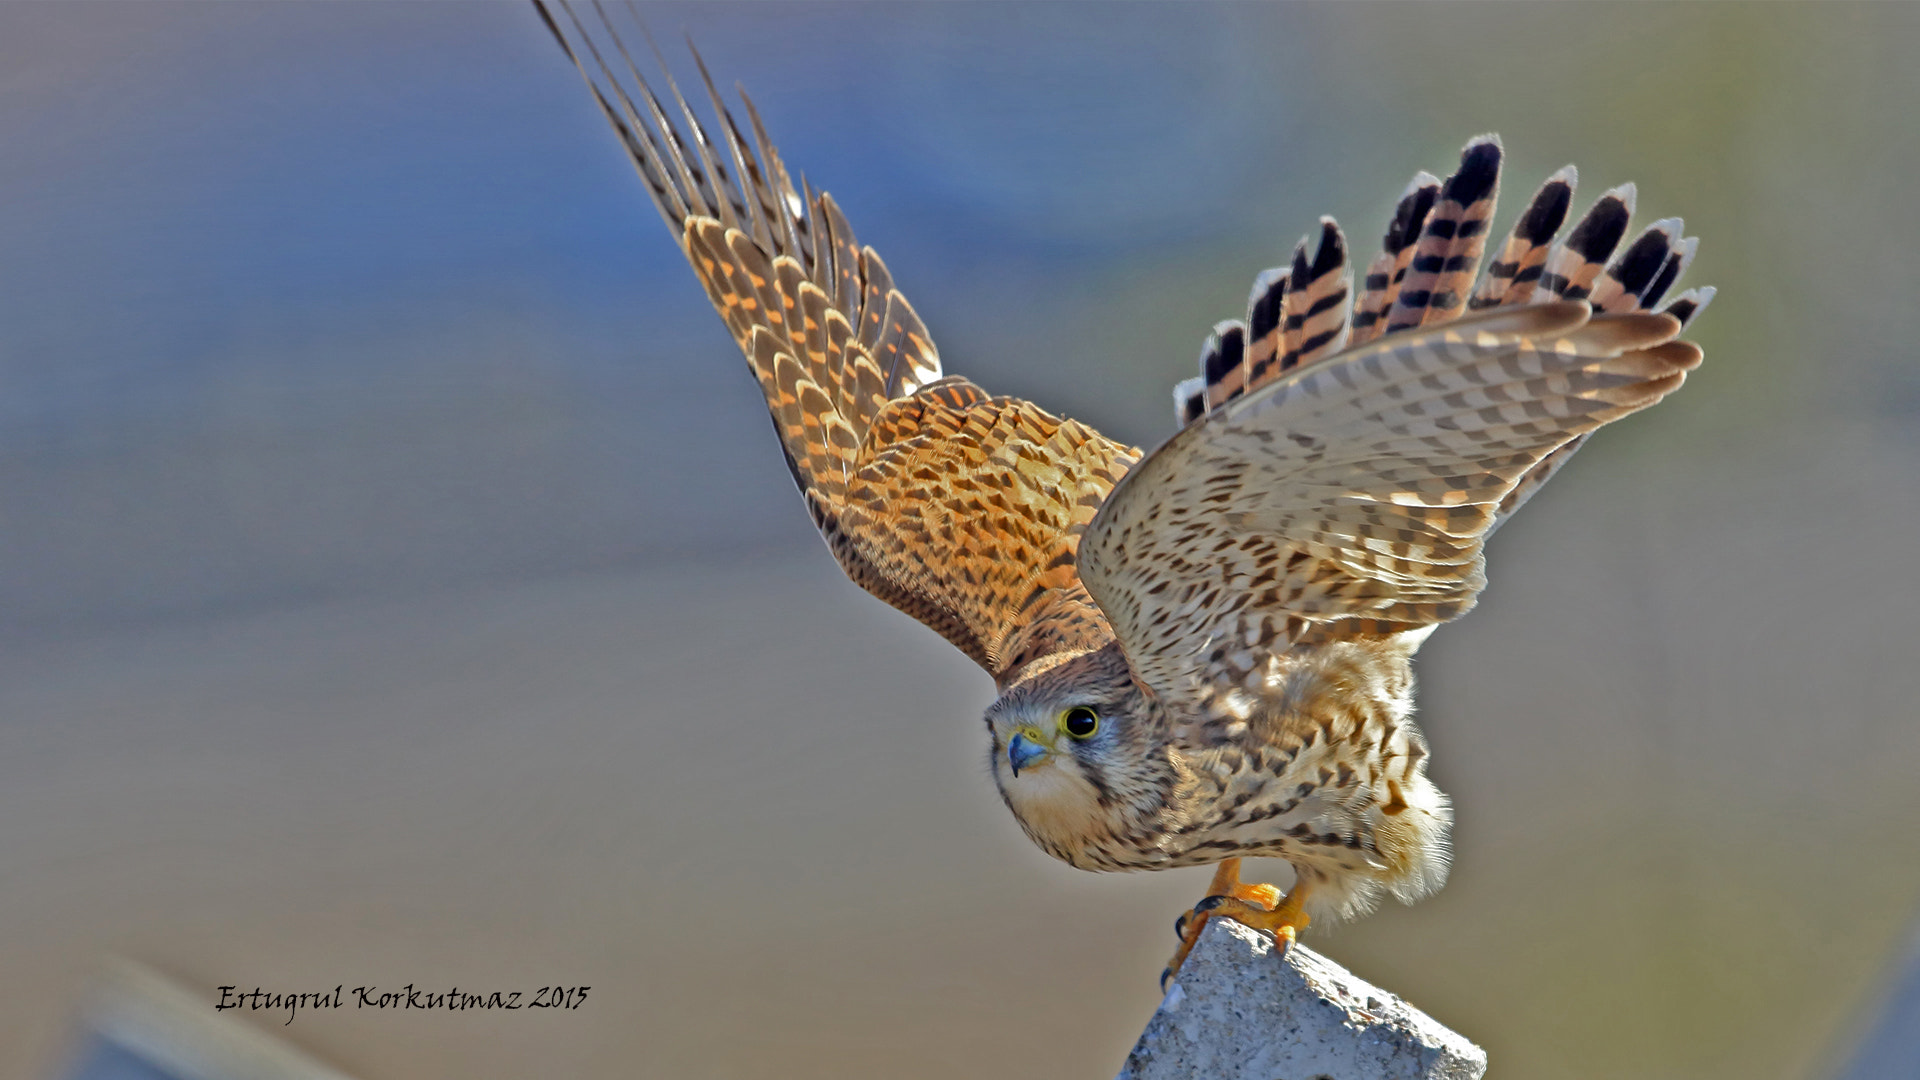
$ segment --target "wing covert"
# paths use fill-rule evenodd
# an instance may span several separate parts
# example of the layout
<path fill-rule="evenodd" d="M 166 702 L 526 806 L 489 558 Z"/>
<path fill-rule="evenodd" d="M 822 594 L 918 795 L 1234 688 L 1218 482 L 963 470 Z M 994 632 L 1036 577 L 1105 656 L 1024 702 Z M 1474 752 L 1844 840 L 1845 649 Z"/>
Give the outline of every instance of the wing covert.
<path fill-rule="evenodd" d="M 939 631 L 1004 685 L 1031 661 L 1050 654 L 1098 646 L 1111 636 L 1104 617 L 1081 584 L 1075 566 L 1082 535 L 1115 484 L 1139 456 L 1139 451 L 1107 439 L 1085 424 L 1054 416 L 1026 401 L 989 396 L 957 377 L 892 403 L 882 412 L 828 538 L 857 582 Z"/>

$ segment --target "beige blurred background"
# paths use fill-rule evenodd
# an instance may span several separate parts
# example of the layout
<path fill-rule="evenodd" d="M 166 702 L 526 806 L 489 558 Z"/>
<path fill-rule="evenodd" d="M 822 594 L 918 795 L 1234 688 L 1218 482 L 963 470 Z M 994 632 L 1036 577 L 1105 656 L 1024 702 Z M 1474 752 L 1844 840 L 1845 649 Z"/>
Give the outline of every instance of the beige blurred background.
<path fill-rule="evenodd" d="M 481 1076 L 1106 1077 L 1153 1009 L 1174 915 L 1201 895 L 1205 872 L 1094 877 L 1046 860 L 997 804 L 977 723 L 992 686 L 943 641 L 848 585 L 811 531 L 741 362 L 564 61 L 522 6 L 152 5 L 0 5 L 0 1047 L 0 1076 L 53 1078 L 78 1060 L 80 1001 L 107 955 L 145 962 L 214 1003 L 217 987 L 591 985 L 580 1010 L 536 1013 L 310 1013 L 248 1021 L 364 1080 Z M 1308 940 L 1485 1045 L 1500 1077 L 1823 1077 L 1838 1067 L 1920 904 L 1920 647 L 1920 366 L 1913 355 L 1918 8 L 1907 6 L 710 6 L 651 9 L 656 29 L 692 32 L 720 80 L 748 84 L 789 162 L 832 191 L 923 312 L 950 369 L 1148 445 L 1170 433 L 1168 386 L 1187 374 L 1202 336 L 1323 212 L 1368 245 L 1413 170 L 1446 171 L 1468 136 L 1497 129 L 1510 151 L 1502 232 L 1527 191 L 1566 160 L 1582 166 L 1582 201 L 1633 178 L 1643 221 L 1679 213 L 1703 242 L 1690 282 L 1721 288 L 1697 332 L 1709 361 L 1678 397 L 1605 433 L 1495 541 L 1482 605 L 1422 652 L 1422 715 L 1458 813 L 1454 878 L 1439 896 Z"/>

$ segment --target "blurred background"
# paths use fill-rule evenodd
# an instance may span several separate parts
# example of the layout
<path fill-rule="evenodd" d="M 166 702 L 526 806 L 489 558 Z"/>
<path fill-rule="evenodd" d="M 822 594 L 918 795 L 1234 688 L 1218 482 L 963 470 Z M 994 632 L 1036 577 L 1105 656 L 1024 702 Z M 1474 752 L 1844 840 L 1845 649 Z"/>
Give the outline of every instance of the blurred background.
<path fill-rule="evenodd" d="M 217 988 L 591 985 L 579 1010 L 505 1013 L 310 1012 L 245 1020 L 352 1076 L 1111 1076 L 1154 1007 L 1174 915 L 1202 895 L 1205 871 L 1095 877 L 1047 860 L 997 804 L 978 724 L 992 685 L 945 642 L 846 583 L 805 518 L 744 365 L 573 73 L 527 6 L 105 4 L 0 6 L 0 962 L 0 1075 L 38 1080 L 72 1070 L 85 1043 L 80 1007 L 106 956 L 132 957 L 214 1005 Z M 1367 250 L 1413 171 L 1448 172 L 1469 136 L 1499 130 L 1510 155 L 1499 233 L 1550 170 L 1577 161 L 1584 205 L 1609 185 L 1637 180 L 1641 223 L 1680 213 L 1703 244 L 1689 282 L 1721 289 L 1696 331 L 1709 360 L 1675 399 L 1604 432 L 1491 546 L 1491 587 L 1475 612 L 1422 651 L 1422 717 L 1458 812 L 1454 878 L 1440 895 L 1307 940 L 1487 1047 L 1498 1076 L 1825 1078 L 1880 1006 L 1920 900 L 1915 543 L 1920 543 L 1920 311 L 1912 299 L 1920 6 L 1373 6 L 720 6 L 649 8 L 665 40 L 690 31 L 722 84 L 746 83 L 790 165 L 833 192 L 933 329 L 948 369 L 1150 446 L 1171 432 L 1170 394 L 1214 321 L 1241 315 L 1249 282 L 1328 212 Z"/>

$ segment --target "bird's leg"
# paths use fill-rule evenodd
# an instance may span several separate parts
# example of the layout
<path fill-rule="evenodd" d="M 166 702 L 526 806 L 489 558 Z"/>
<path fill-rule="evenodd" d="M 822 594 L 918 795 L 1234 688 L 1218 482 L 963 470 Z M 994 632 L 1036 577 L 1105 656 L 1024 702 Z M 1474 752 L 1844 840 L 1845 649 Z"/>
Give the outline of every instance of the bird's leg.
<path fill-rule="evenodd" d="M 1239 881 L 1240 857 L 1233 857 L 1219 863 L 1206 897 L 1191 911 L 1183 913 L 1176 922 L 1176 932 L 1181 944 L 1163 972 L 1161 980 L 1163 986 L 1177 972 L 1196 942 L 1208 919 L 1217 914 L 1263 929 L 1274 929 L 1271 918 L 1291 908 L 1285 933 L 1288 940 L 1293 940 L 1294 928 L 1306 926 L 1307 917 L 1299 909 L 1305 895 L 1299 887 L 1283 901 L 1279 890 L 1270 884 L 1247 884 Z M 1299 895 L 1302 899 L 1296 902 L 1293 895 Z"/>

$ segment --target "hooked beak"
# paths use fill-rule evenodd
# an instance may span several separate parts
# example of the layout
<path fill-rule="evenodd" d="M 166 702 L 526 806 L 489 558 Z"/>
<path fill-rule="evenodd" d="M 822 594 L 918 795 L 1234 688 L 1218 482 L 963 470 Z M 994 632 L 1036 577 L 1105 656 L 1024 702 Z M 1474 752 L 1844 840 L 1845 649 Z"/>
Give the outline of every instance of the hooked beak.
<path fill-rule="evenodd" d="M 1023 768 L 1030 767 L 1050 753 L 1048 749 L 1031 740 L 1023 733 L 1014 733 L 1007 746 L 1008 761 L 1016 778 Z"/>

